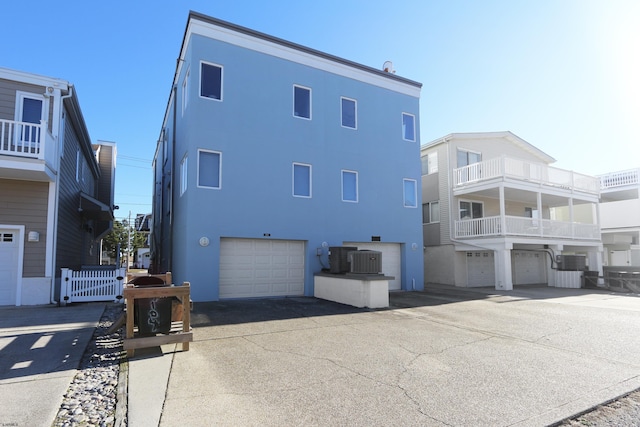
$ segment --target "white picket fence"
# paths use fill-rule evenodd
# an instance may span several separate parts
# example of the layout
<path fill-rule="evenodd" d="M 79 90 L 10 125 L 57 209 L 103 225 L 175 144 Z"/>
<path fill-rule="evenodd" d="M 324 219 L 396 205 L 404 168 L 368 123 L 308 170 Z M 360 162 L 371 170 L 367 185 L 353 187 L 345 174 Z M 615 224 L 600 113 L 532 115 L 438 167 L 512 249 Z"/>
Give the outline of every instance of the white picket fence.
<path fill-rule="evenodd" d="M 123 268 L 112 269 L 106 270 L 102 269 L 74 271 L 67 268 L 62 268 L 60 301 L 61 305 L 74 302 L 88 302 L 107 301 L 122 302 L 123 289 L 126 278 L 126 270 Z"/>

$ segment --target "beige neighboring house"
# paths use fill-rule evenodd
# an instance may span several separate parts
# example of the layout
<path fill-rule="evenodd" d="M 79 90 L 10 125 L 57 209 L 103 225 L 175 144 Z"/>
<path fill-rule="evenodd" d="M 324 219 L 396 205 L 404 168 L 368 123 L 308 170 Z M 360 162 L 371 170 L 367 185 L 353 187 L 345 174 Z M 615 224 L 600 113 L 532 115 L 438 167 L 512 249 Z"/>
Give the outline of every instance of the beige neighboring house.
<path fill-rule="evenodd" d="M 556 160 L 509 131 L 483 133 L 453 133 L 421 147 L 422 171 L 423 232 L 425 246 L 425 282 L 448 284 L 464 287 L 493 286 L 497 289 L 510 290 L 519 285 L 544 284 L 557 287 L 580 287 L 584 269 L 602 273 L 602 246 L 599 221 L 599 178 L 549 166 Z"/>
<path fill-rule="evenodd" d="M 612 267 L 640 267 L 640 169 L 624 170 L 599 176 L 601 188 L 601 202 L 600 206 L 602 241 L 604 245 L 604 265 Z"/>
<path fill-rule="evenodd" d="M 74 86 L 67 81 L 9 69 L 0 68 L 0 305 L 29 305 L 55 303 L 59 297 L 61 267 L 79 269 L 83 266 L 99 264 L 101 238 L 111 230 L 113 218 L 113 198 L 116 148 L 115 143 L 101 141 L 92 145 L 82 114 Z"/>

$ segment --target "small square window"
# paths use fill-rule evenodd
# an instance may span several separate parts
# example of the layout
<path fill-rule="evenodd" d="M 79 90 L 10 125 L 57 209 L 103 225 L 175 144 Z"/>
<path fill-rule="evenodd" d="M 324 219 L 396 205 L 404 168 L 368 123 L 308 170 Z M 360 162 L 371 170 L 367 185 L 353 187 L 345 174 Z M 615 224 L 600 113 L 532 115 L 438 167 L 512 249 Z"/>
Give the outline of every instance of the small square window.
<path fill-rule="evenodd" d="M 349 202 L 358 202 L 358 172 L 353 171 L 342 170 L 342 201 Z"/>
<path fill-rule="evenodd" d="M 427 203 L 423 204 L 423 224 L 435 223 L 440 222 L 439 202 L 437 201 Z"/>
<path fill-rule="evenodd" d="M 416 180 L 410 179 L 403 179 L 403 185 L 404 207 L 408 207 L 417 208 L 417 184 Z"/>
<path fill-rule="evenodd" d="M 223 68 L 218 65 L 209 63 L 201 62 L 200 91 L 200 96 L 211 99 L 219 100 L 222 101 L 222 86 Z"/>
<path fill-rule="evenodd" d="M 415 131 L 415 116 L 407 113 L 402 113 L 402 129 L 403 139 L 409 141 L 416 142 Z"/>
<path fill-rule="evenodd" d="M 219 189 L 221 188 L 221 154 L 223 153 L 213 151 L 203 150 L 198 150 L 198 187 L 204 188 Z"/>
<path fill-rule="evenodd" d="M 293 196 L 298 197 L 311 198 L 311 165 L 306 164 L 294 163 L 293 166 Z"/>
<path fill-rule="evenodd" d="M 311 89 L 305 87 L 294 85 L 294 108 L 293 115 L 300 118 L 311 119 Z"/>
<path fill-rule="evenodd" d="M 341 125 L 344 127 L 355 129 L 357 128 L 357 105 L 356 100 L 342 97 L 341 100 Z"/>

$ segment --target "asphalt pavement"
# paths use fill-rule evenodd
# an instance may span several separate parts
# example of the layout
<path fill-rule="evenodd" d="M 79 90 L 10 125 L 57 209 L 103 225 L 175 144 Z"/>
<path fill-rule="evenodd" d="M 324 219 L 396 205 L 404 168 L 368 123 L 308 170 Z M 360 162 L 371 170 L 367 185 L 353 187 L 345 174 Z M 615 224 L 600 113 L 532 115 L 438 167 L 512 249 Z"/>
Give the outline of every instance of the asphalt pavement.
<path fill-rule="evenodd" d="M 491 289 L 463 289 L 432 285 L 424 292 L 392 292 L 389 309 L 376 310 L 360 309 L 312 298 L 292 298 L 196 303 L 192 313 L 194 338 L 189 351 L 182 353 L 178 344 L 139 351 L 129 363 L 128 408 L 130 426 L 208 426 L 359 425 L 484 426 L 548 426 L 640 387 L 640 298 L 636 295 L 622 295 L 598 290 L 528 287 L 505 293 Z"/>
<path fill-rule="evenodd" d="M 392 292 L 389 309 L 359 309 L 313 298 L 290 298 L 196 303 L 192 313 L 194 341 L 185 353 L 178 344 L 140 350 L 129 360 L 126 392 L 129 427 L 190 425 L 195 426 L 347 425 L 496 426 L 548 426 L 640 387 L 640 296 L 616 294 L 599 290 L 528 287 L 505 292 L 488 289 L 464 289 L 430 285 L 425 292 Z M 23 426 L 48 426 L 52 423 L 89 340 L 104 310 L 104 304 L 75 304 L 62 308 L 52 306 L 0 308 L 0 425 Z"/>

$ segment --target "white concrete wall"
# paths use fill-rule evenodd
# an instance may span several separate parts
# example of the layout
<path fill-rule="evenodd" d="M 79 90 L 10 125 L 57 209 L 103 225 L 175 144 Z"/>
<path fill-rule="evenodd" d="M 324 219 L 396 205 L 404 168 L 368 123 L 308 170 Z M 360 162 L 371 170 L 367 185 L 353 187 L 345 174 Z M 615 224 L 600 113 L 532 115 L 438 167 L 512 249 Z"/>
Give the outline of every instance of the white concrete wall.
<path fill-rule="evenodd" d="M 601 226 L 602 229 L 612 228 L 633 227 L 640 227 L 640 200 L 636 199 L 632 200 L 627 200 L 604 203 L 600 204 Z"/>
<path fill-rule="evenodd" d="M 345 278 L 344 276 L 331 277 L 327 276 L 315 276 L 314 281 L 314 297 L 357 307 L 380 308 L 389 307 L 388 280 L 362 280 Z"/>

